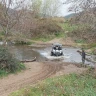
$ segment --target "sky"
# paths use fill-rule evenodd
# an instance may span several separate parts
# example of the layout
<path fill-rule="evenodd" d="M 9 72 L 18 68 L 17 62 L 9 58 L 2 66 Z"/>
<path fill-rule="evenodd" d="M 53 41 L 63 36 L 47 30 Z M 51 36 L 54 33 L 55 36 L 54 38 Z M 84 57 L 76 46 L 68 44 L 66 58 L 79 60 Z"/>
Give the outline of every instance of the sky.
<path fill-rule="evenodd" d="M 61 4 L 59 14 L 56 16 L 65 16 L 72 13 L 73 12 L 68 12 L 68 7 L 69 9 L 70 4 L 63 4 L 64 1 L 67 1 L 65 0 L 60 0 Z M 32 0 L 27 0 L 25 1 L 30 2 Z"/>
<path fill-rule="evenodd" d="M 65 4 L 60 7 L 60 12 L 58 16 L 65 16 L 72 13 L 73 12 L 68 12 L 68 8 L 70 7 L 70 4 L 67 5 Z"/>
<path fill-rule="evenodd" d="M 60 0 L 61 6 L 60 5 L 60 10 L 57 16 L 65 16 L 72 13 L 73 12 L 68 12 L 68 8 L 70 7 L 70 4 L 64 4 L 62 3 L 66 0 Z M 24 0 L 26 1 L 25 5 L 29 3 L 30 5 L 31 0 Z M 21 1 L 23 0 L 12 0 L 15 2 Z"/>
<path fill-rule="evenodd" d="M 60 11 L 58 16 L 65 16 L 71 14 L 73 12 L 69 12 L 68 9 L 71 5 L 71 3 L 69 4 L 62 4 L 64 3 L 69 0 L 60 0 L 61 6 L 60 7 Z"/>

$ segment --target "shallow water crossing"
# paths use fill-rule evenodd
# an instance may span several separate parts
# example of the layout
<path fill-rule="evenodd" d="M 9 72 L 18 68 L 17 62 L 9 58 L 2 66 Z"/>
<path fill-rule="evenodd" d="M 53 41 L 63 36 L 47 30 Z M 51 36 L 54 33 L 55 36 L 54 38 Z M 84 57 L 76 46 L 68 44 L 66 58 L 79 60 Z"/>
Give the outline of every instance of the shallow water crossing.
<path fill-rule="evenodd" d="M 68 62 L 77 63 L 82 63 L 82 58 L 81 55 L 76 51 L 80 50 L 80 48 L 68 47 L 63 47 L 63 54 L 65 55 L 61 56 L 59 56 L 55 57 L 57 56 L 52 56 L 50 55 L 51 51 L 51 46 L 50 48 L 46 48 L 42 50 L 37 50 L 40 54 L 50 60 L 60 59 L 61 60 L 64 62 Z M 91 64 L 92 66 L 92 62 L 87 62 L 89 61 L 85 60 L 85 64 Z M 86 56 L 87 58 L 91 58 L 91 56 Z"/>
<path fill-rule="evenodd" d="M 68 47 L 64 46 L 62 50 L 63 50 L 63 54 L 65 55 L 61 56 L 56 56 L 58 57 L 54 56 L 51 56 L 51 53 L 52 47 L 44 48 L 39 48 L 24 46 L 12 46 L 14 47 L 10 47 L 11 52 L 14 54 L 17 59 L 21 60 L 25 60 L 28 59 L 26 60 L 30 59 L 29 60 L 35 57 L 37 57 L 37 61 L 53 60 L 55 61 L 56 60 L 61 60 L 63 62 L 67 62 L 78 63 L 82 63 L 82 60 L 81 55 L 76 51 L 80 50 L 80 48 Z M 88 62 L 86 59 L 85 64 L 88 64 L 92 66 L 95 65 L 91 62 Z M 91 56 L 87 56 L 87 58 L 94 58 Z"/>

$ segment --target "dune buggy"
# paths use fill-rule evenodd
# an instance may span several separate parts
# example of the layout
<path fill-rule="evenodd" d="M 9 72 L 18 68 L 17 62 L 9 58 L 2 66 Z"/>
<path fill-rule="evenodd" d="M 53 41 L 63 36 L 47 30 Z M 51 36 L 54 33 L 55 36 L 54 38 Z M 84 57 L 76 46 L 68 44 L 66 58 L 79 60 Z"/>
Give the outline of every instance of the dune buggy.
<path fill-rule="evenodd" d="M 54 44 L 53 44 L 51 52 L 51 56 L 62 56 L 63 54 L 62 48 L 62 44 L 56 43 Z"/>

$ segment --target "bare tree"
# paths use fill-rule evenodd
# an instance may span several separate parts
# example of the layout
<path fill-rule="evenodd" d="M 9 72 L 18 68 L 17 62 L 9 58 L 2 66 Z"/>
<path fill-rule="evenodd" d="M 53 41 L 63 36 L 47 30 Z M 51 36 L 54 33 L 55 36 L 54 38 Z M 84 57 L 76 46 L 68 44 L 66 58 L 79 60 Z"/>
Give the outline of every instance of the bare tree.
<path fill-rule="evenodd" d="M 8 38 L 7 38 L 9 34 L 9 33 L 13 27 L 14 27 L 17 22 L 19 22 L 19 20 L 22 15 L 22 8 L 24 8 L 22 4 L 23 4 L 25 0 L 16 0 L 18 1 L 12 0 L 0 0 L 0 26 L 1 26 L 4 33 L 4 38 L 5 36 L 4 40 L 4 44 L 6 44 Z"/>
<path fill-rule="evenodd" d="M 77 12 L 80 20 L 81 17 L 81 21 L 82 21 L 86 23 L 90 23 L 91 22 L 89 21 L 94 22 L 96 15 L 96 0 L 66 0 L 65 4 L 67 4 L 71 3 L 71 5 L 69 9 L 69 10 L 75 12 L 76 14 Z"/>
<path fill-rule="evenodd" d="M 48 16 L 55 16 L 59 13 L 58 9 L 59 11 L 59 1 L 57 0 L 44 0 L 42 8 L 42 14 L 45 16 L 43 17 Z"/>
<path fill-rule="evenodd" d="M 39 17 L 41 11 L 42 1 L 43 0 L 31 0 L 31 5 L 30 9 L 32 10 L 32 15 L 36 16 L 34 17 Z"/>
<path fill-rule="evenodd" d="M 96 28 L 96 0 L 66 0 L 65 4 L 69 4 L 70 2 L 71 6 L 69 9 L 71 11 L 75 12 L 76 13 L 76 17 L 73 18 L 75 22 L 76 23 L 80 25 L 81 23 L 81 27 L 83 25 L 85 26 L 81 28 L 83 28 L 81 34 L 80 32 L 81 38 L 81 39 L 84 38 L 87 40 L 93 42 L 91 41 L 95 41 L 96 43 L 96 38 L 95 40 L 96 36 L 96 30 L 95 32 Z M 89 40 L 87 39 L 90 38 Z"/>
<path fill-rule="evenodd" d="M 46 16 L 48 17 L 49 16 L 55 16 L 60 12 L 59 9 L 63 4 L 59 1 L 61 0 L 31 0 L 32 2 L 31 8 L 32 10 L 35 14 L 39 14 L 39 16 L 47 17 Z"/>

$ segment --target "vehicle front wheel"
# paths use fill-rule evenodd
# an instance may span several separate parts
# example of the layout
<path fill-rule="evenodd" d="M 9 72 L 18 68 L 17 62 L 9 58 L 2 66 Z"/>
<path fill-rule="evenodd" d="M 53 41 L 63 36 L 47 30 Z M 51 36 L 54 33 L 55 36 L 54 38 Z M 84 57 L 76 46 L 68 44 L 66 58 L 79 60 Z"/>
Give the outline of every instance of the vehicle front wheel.
<path fill-rule="evenodd" d="M 63 53 L 60 54 L 63 55 Z"/>
<path fill-rule="evenodd" d="M 51 56 L 53 56 L 53 53 L 51 51 Z"/>

